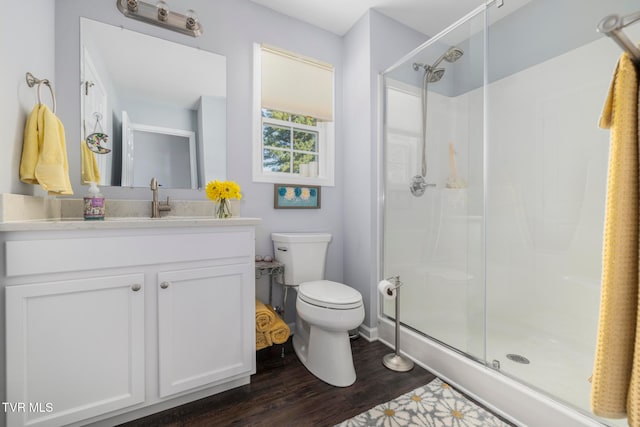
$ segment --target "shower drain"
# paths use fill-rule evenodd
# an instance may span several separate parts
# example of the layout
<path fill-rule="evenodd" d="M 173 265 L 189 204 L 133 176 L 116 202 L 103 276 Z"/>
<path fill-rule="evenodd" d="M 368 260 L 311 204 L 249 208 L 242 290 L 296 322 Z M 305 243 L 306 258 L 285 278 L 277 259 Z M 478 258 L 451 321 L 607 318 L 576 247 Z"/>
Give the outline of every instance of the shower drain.
<path fill-rule="evenodd" d="M 508 354 L 506 355 L 507 359 L 508 359 L 517 363 L 525 364 L 529 364 L 530 362 L 527 358 L 521 355 L 515 354 Z"/>

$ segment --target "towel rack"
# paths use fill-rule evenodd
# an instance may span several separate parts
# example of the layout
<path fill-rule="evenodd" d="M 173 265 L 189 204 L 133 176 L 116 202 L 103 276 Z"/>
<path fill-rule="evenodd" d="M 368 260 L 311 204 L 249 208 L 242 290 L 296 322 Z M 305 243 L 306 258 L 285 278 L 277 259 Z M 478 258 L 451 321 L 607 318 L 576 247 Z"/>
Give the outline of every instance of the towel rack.
<path fill-rule="evenodd" d="M 37 94 L 38 98 L 38 103 L 42 105 L 41 96 L 41 87 L 44 83 L 49 89 L 51 94 L 53 106 L 52 110 L 55 114 L 56 110 L 56 101 L 55 94 L 52 87 L 51 82 L 47 79 L 39 79 L 33 76 L 33 74 L 27 71 L 26 76 L 26 81 L 29 87 L 32 87 L 37 84 L 38 86 L 38 90 Z"/>
<path fill-rule="evenodd" d="M 623 30 L 625 27 L 634 23 L 640 21 L 640 11 L 622 17 L 615 14 L 604 17 L 597 26 L 597 31 L 606 35 L 613 39 L 622 49 L 628 53 L 636 64 L 640 64 L 640 48 L 627 37 Z"/>

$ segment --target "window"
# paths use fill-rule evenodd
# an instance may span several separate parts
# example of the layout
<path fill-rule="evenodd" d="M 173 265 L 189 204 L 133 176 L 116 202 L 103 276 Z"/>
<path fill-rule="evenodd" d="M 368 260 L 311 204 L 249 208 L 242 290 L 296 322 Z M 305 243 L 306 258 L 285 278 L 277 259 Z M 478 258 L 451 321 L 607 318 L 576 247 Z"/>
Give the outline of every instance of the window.
<path fill-rule="evenodd" d="M 274 110 L 262 109 L 262 119 L 263 171 L 272 172 L 292 173 L 304 176 L 311 176 L 308 165 L 305 171 L 304 165 L 314 164 L 315 171 L 312 175 L 317 175 L 319 140 L 318 142 L 320 132 L 317 119 L 309 116 L 302 116 Z"/>
<path fill-rule="evenodd" d="M 280 183 L 325 185 L 334 186 L 334 141 L 333 108 L 334 77 L 333 66 L 264 45 L 255 45 L 254 106 L 255 113 L 254 126 L 253 181 Z"/>

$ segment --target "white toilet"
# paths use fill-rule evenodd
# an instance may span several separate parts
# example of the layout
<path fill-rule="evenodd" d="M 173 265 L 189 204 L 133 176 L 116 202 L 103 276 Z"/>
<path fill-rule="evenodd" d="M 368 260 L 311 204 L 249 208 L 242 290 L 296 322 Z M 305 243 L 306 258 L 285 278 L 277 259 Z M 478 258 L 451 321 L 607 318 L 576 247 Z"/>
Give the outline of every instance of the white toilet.
<path fill-rule="evenodd" d="M 362 296 L 358 291 L 346 285 L 324 279 L 326 254 L 331 235 L 324 233 L 271 233 L 274 246 L 275 259 L 285 265 L 285 285 L 298 286 L 296 305 L 297 317 L 293 345 L 297 356 L 311 373 L 328 384 L 340 387 L 352 386 L 356 379 L 348 331 L 357 328 L 365 318 Z"/>

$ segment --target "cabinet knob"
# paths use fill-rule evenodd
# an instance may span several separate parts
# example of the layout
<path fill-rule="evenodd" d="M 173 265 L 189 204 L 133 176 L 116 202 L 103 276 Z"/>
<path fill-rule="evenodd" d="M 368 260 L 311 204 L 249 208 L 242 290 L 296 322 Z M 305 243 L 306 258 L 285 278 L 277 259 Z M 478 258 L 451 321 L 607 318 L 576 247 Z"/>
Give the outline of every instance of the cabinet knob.
<path fill-rule="evenodd" d="M 165 281 L 161 283 L 160 286 L 163 289 L 167 289 L 169 286 L 169 282 Z"/>
<path fill-rule="evenodd" d="M 141 289 L 141 285 L 139 284 L 133 284 L 131 287 L 131 289 L 135 292 L 139 291 Z"/>

